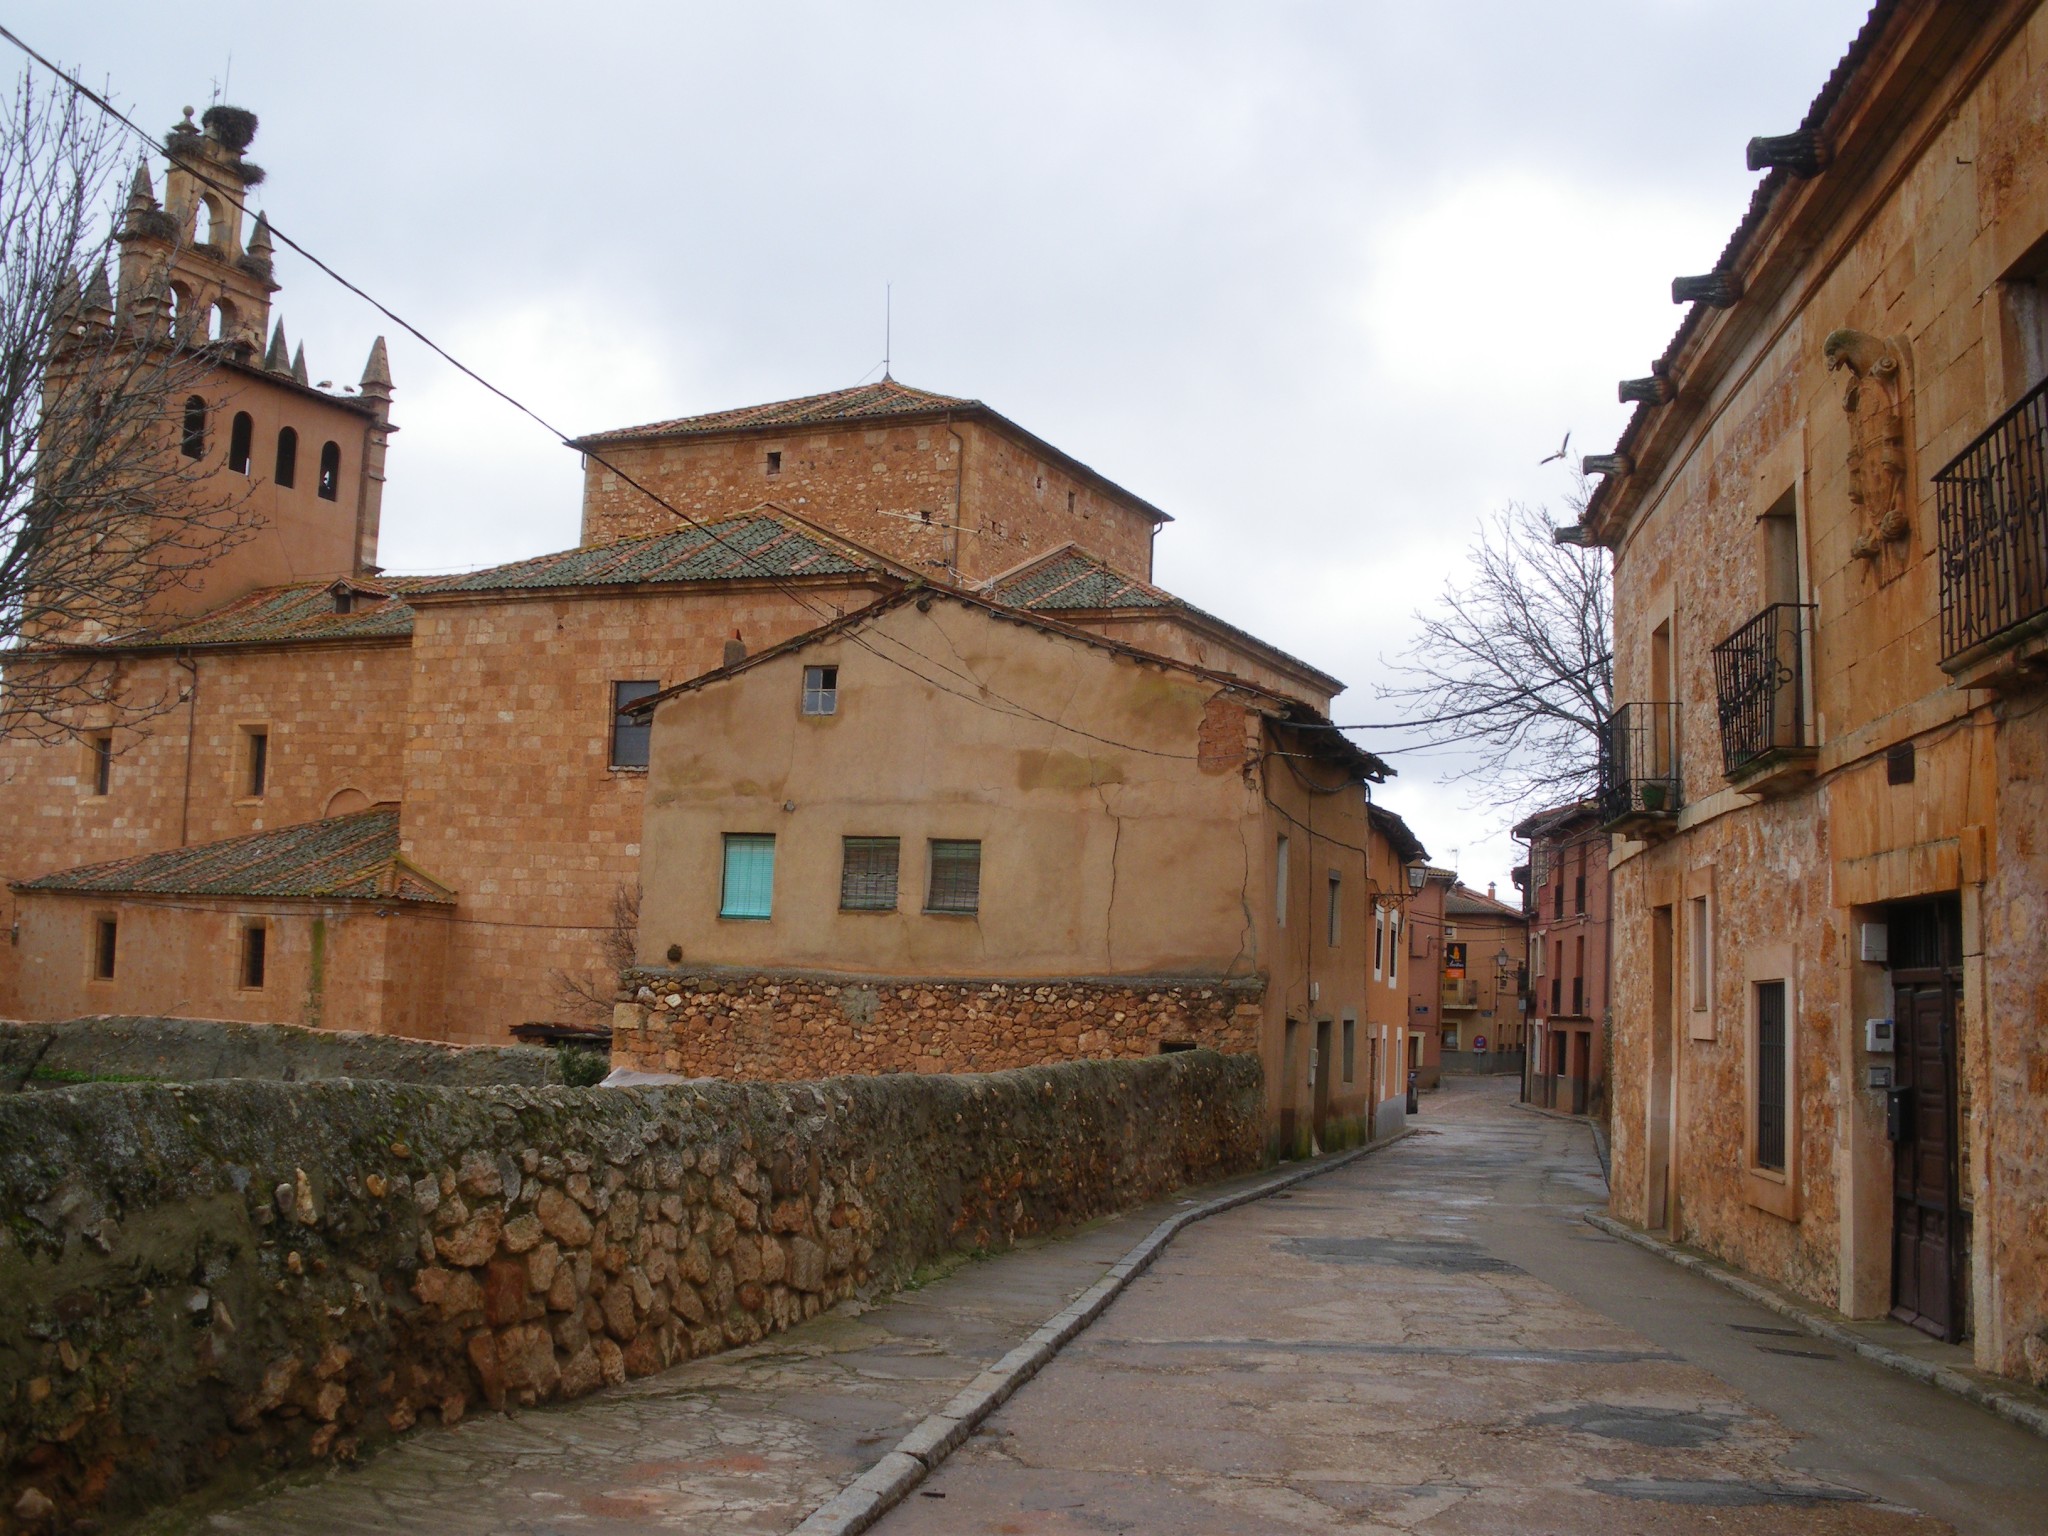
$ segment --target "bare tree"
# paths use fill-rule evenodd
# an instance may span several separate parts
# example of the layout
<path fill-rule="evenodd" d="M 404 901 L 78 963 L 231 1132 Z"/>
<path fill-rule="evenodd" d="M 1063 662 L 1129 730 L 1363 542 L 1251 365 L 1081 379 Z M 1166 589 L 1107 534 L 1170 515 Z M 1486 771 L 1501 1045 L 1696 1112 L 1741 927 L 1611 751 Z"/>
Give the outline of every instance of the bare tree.
<path fill-rule="evenodd" d="M 1597 788 L 1600 745 L 1612 707 L 1611 577 L 1605 549 L 1555 542 L 1552 517 L 1541 507 L 1513 504 L 1487 519 L 1471 551 L 1469 575 L 1447 583 L 1438 610 L 1417 613 L 1418 636 L 1404 653 L 1405 671 L 1413 681 L 1380 687 L 1379 697 L 1403 705 L 1427 742 L 1465 748 L 1471 758 L 1453 777 L 1482 785 L 1482 798 L 1505 814 L 1592 795 Z M 1575 511 L 1584 506 L 1587 488 L 1582 479 L 1570 502 Z"/>
<path fill-rule="evenodd" d="M 600 969 L 595 973 L 574 974 L 558 969 L 553 974 L 558 1001 L 572 1015 L 609 1024 L 621 972 L 634 964 L 639 923 L 639 890 L 636 882 L 621 882 L 614 890 L 610 926 L 600 933 Z"/>
<path fill-rule="evenodd" d="M 185 434 L 184 404 L 216 372 L 217 359 L 202 333 L 173 329 L 165 274 L 154 274 L 149 292 L 124 296 L 118 318 L 105 270 L 117 242 L 111 197 L 122 165 L 118 129 L 60 82 L 41 90 L 25 75 L 0 121 L 0 648 L 8 653 L 0 700 L 0 733 L 57 739 L 116 722 L 133 723 L 175 702 L 125 685 L 118 664 L 88 647 L 139 626 L 167 594 L 254 530 L 246 493 L 236 495 Z"/>

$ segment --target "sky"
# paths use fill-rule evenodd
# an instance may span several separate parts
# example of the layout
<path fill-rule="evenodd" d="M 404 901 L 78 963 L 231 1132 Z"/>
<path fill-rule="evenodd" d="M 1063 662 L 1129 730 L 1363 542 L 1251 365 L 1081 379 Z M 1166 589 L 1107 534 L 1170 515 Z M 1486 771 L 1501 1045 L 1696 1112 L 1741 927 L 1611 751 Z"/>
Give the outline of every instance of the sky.
<path fill-rule="evenodd" d="M 1866 14 L 1870 0 L 1335 0 L 910 3 L 547 4 L 363 0 L 347 6 L 15 0 L 5 22 L 159 130 L 217 98 L 258 112 L 259 205 L 287 233 L 470 365 L 572 434 L 845 387 L 881 370 L 885 287 L 893 284 L 892 373 L 916 387 L 978 398 L 1176 517 L 1157 540 L 1156 580 L 1347 681 L 1338 720 L 1380 722 L 1416 619 L 1458 575 L 1481 518 L 1512 500 L 1560 506 L 1571 480 L 1546 454 L 1606 451 L 1626 420 L 1614 384 L 1645 373 L 1679 324 L 1669 279 L 1710 269 L 1759 179 L 1743 167 L 1748 137 L 1792 130 Z M 397 393 L 381 560 L 396 572 L 478 567 L 575 544 L 581 487 L 576 456 L 288 251 L 279 251 L 276 310 L 317 380 L 356 380 L 374 335 L 388 334 Z M 1519 852 L 1481 786 L 1454 781 L 1456 754 L 1394 751 L 1413 735 L 1361 733 L 1401 771 L 1376 797 L 1407 818 L 1436 860 L 1507 896 Z"/>

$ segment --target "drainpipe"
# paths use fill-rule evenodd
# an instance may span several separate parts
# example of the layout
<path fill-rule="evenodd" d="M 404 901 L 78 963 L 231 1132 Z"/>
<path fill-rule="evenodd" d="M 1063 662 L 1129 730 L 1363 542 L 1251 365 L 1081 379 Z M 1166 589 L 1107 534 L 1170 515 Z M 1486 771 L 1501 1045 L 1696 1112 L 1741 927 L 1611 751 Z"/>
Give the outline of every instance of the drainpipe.
<path fill-rule="evenodd" d="M 190 793 L 196 734 L 196 704 L 199 687 L 199 680 L 196 659 L 188 656 L 174 657 L 175 664 L 189 672 L 191 679 L 187 694 L 188 718 L 183 787 L 181 801 L 179 842 L 181 847 L 189 845 L 189 825 Z"/>

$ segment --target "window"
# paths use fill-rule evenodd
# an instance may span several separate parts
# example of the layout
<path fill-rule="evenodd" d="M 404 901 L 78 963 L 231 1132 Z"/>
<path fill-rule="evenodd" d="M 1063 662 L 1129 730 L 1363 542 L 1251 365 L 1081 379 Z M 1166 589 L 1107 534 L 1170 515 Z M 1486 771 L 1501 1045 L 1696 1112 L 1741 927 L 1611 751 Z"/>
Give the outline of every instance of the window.
<path fill-rule="evenodd" d="M 239 412 L 232 418 L 228 466 L 231 471 L 245 475 L 250 473 L 253 444 L 253 419 L 249 412 Z"/>
<path fill-rule="evenodd" d="M 195 395 L 188 398 L 184 407 L 181 443 L 182 455 L 188 458 L 197 459 L 204 457 L 207 419 L 207 405 L 202 397 Z"/>
<path fill-rule="evenodd" d="M 240 961 L 240 986 L 246 990 L 261 990 L 265 986 L 267 931 L 262 923 L 251 923 L 243 928 Z"/>
<path fill-rule="evenodd" d="M 1560 868 L 1557 885 L 1553 888 L 1553 920 L 1563 919 L 1564 914 L 1564 879 L 1562 869 Z"/>
<path fill-rule="evenodd" d="M 723 841 L 723 872 L 720 917 L 735 919 L 764 920 L 771 918 L 775 841 L 773 834 L 725 834 Z"/>
<path fill-rule="evenodd" d="M 356 594 L 345 586 L 340 586 L 335 589 L 333 596 L 334 610 L 337 615 L 348 615 L 354 611 Z"/>
<path fill-rule="evenodd" d="M 1782 1173 L 1786 1160 L 1786 983 L 1782 979 L 1756 983 L 1755 1010 L 1755 1165 L 1760 1168 Z"/>
<path fill-rule="evenodd" d="M 1691 1007 L 1696 1013 L 1708 1010 L 1710 1003 L 1710 985 L 1708 969 L 1709 945 L 1709 918 L 1707 897 L 1693 897 L 1689 903 L 1689 975 Z"/>
<path fill-rule="evenodd" d="M 320 456 L 317 494 L 321 499 L 338 500 L 340 468 L 340 450 L 337 443 L 330 441 L 323 445 Z"/>
<path fill-rule="evenodd" d="M 836 714 L 836 701 L 838 669 L 836 664 L 804 667 L 803 684 L 802 713 L 809 716 L 823 716 Z"/>
<path fill-rule="evenodd" d="M 245 731 L 244 775 L 244 795 L 250 798 L 259 798 L 265 795 L 267 786 L 268 748 L 267 728 L 252 728 Z"/>
<path fill-rule="evenodd" d="M 628 706 L 659 691 L 661 684 L 654 679 L 613 682 L 613 718 L 611 736 L 610 765 L 615 768 L 645 768 L 649 765 L 652 713 L 627 714 Z"/>
<path fill-rule="evenodd" d="M 1076 509 L 1076 493 L 1071 490 L 1067 492 L 1067 510 L 1070 515 L 1074 513 Z"/>
<path fill-rule="evenodd" d="M 1286 927 L 1289 853 L 1289 839 L 1284 835 L 1279 835 L 1276 843 L 1275 908 L 1276 926 L 1282 928 Z"/>
<path fill-rule="evenodd" d="M 1355 1080 L 1355 1046 L 1356 1020 L 1348 1015 L 1342 1020 L 1341 1054 L 1342 1080 L 1348 1084 Z"/>
<path fill-rule="evenodd" d="M 1375 980 L 1383 975 L 1383 958 L 1386 928 L 1386 911 L 1384 907 L 1376 905 L 1374 911 L 1374 940 L 1373 973 Z"/>
<path fill-rule="evenodd" d="M 1390 987 L 1398 984 L 1398 969 L 1401 916 L 1400 911 L 1397 907 L 1390 915 L 1387 979 Z"/>
<path fill-rule="evenodd" d="M 111 773 L 112 741 L 110 732 L 91 735 L 87 740 L 93 795 L 104 796 L 110 793 Z"/>
<path fill-rule="evenodd" d="M 1340 874 L 1333 870 L 1328 877 L 1327 941 L 1329 947 L 1336 948 L 1341 946 L 1342 883 Z"/>
<path fill-rule="evenodd" d="M 1533 947 L 1534 975 L 1540 979 L 1546 974 L 1545 957 L 1547 947 L 1543 941 L 1543 936 L 1539 933 Z"/>
<path fill-rule="evenodd" d="M 978 912 L 982 844 L 979 840 L 934 840 L 929 845 L 930 866 L 925 910 L 934 913 L 974 914 Z"/>
<path fill-rule="evenodd" d="M 274 479 L 275 484 L 282 488 L 293 488 L 295 484 L 298 437 L 294 428 L 284 426 L 278 434 Z"/>
<path fill-rule="evenodd" d="M 95 920 L 92 976 L 99 980 L 112 980 L 115 975 L 118 930 L 117 919 L 111 916 L 99 916 Z"/>
<path fill-rule="evenodd" d="M 1575 941 L 1575 965 L 1572 984 L 1572 1012 L 1574 1016 L 1583 1016 L 1585 1012 L 1585 937 L 1579 936 Z"/>
<path fill-rule="evenodd" d="M 1579 871 L 1575 877 L 1574 892 L 1574 912 L 1578 915 L 1586 914 L 1587 880 L 1584 865 L 1584 854 L 1582 850 Z"/>
<path fill-rule="evenodd" d="M 895 911 L 898 906 L 900 839 L 893 837 L 849 837 L 842 838 L 842 872 L 840 908 L 851 911 Z"/>
<path fill-rule="evenodd" d="M 767 475 L 772 476 L 779 475 L 782 467 L 782 452 L 775 450 L 766 452 L 766 464 L 765 471 Z"/>

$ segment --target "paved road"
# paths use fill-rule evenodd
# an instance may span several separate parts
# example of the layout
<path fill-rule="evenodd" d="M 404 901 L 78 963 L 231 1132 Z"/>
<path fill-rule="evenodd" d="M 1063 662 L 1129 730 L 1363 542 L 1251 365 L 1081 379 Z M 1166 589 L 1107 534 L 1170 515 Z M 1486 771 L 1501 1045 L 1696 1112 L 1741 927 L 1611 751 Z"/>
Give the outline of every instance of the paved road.
<path fill-rule="evenodd" d="M 1145 1532 L 1712 1533 L 2048 1533 L 2048 1444 L 1972 1406 L 1832 1348 L 1713 1284 L 1588 1228 L 1578 1214 L 1605 1194 L 1586 1129 L 1514 1107 L 1512 1082 L 1460 1079 L 1424 1102 L 1424 1134 L 1296 1190 L 1201 1223 L 878 1528 L 888 1536 Z"/>

